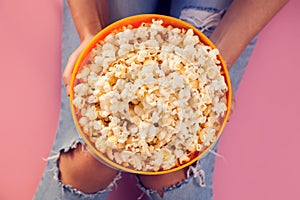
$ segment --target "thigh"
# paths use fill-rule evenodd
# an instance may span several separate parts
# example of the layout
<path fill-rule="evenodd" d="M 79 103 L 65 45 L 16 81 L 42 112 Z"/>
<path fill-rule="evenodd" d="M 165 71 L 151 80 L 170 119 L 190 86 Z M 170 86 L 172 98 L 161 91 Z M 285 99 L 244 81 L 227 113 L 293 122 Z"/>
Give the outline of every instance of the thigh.
<path fill-rule="evenodd" d="M 113 183 L 121 176 L 117 176 L 113 182 L 105 189 L 97 192 L 93 194 L 86 194 L 68 185 L 63 184 L 60 180 L 60 173 L 58 163 L 60 156 L 63 152 L 68 152 L 80 145 L 84 145 L 84 142 L 77 132 L 72 116 L 69 103 L 69 98 L 66 94 L 64 85 L 62 83 L 61 88 L 61 102 L 60 115 L 58 127 L 55 140 L 50 154 L 47 160 L 47 164 L 33 199 L 40 200 L 51 200 L 55 199 L 59 200 L 64 199 L 72 200 L 83 199 L 106 199 L 109 193 L 113 186 Z M 77 46 L 79 42 L 77 33 L 74 27 L 71 15 L 67 4 L 64 0 L 63 27 L 63 31 L 62 35 L 63 40 L 62 49 L 62 64 L 63 68 L 66 65 L 68 57 Z M 64 70 L 62 67 L 62 71 Z"/>
<path fill-rule="evenodd" d="M 197 28 L 209 37 L 212 32 L 218 24 L 219 22 L 230 5 L 233 0 L 176 0 L 172 0 L 170 8 L 170 15 L 174 17 L 178 18 L 189 23 Z"/>

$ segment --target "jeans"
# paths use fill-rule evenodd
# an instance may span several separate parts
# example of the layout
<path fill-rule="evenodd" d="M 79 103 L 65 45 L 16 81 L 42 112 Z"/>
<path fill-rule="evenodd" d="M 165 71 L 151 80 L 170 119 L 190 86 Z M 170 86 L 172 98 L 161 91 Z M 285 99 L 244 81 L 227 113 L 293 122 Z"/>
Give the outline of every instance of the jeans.
<path fill-rule="evenodd" d="M 158 13 L 170 15 L 181 19 L 190 23 L 202 31 L 209 37 L 224 14 L 231 3 L 231 0 L 156 0 L 149 0 L 145 1 L 139 0 L 109 0 L 110 16 L 110 21 L 112 22 L 128 16 L 143 13 Z M 120 172 L 112 183 L 105 189 L 93 194 L 86 194 L 67 185 L 64 185 L 59 179 L 59 171 L 57 162 L 61 152 L 66 152 L 72 148 L 75 148 L 79 143 L 84 144 L 84 142 L 80 137 L 75 127 L 69 106 L 69 99 L 65 93 L 64 87 L 62 84 L 62 94 L 60 116 L 59 123 L 56 136 L 51 153 L 48 158 L 47 165 L 42 178 L 35 194 L 34 199 L 39 200 L 61 200 L 65 199 L 69 200 L 82 199 L 106 199 L 117 180 L 121 178 L 123 172 Z M 147 199 L 168 199 L 193 200 L 198 199 L 205 200 L 209 200 L 213 199 L 213 176 L 217 145 L 217 143 L 208 153 L 194 164 L 190 166 L 187 172 L 187 179 L 169 188 L 165 188 L 163 198 L 159 196 L 157 192 L 145 187 L 138 181 L 138 185 Z M 67 61 L 68 56 L 72 53 L 79 43 L 79 41 L 66 3 L 64 1 L 63 32 L 63 56 L 62 65 L 65 66 Z M 241 79 L 243 75 L 255 44 L 255 38 L 247 47 L 236 62 L 233 65 L 229 72 L 234 92 L 236 92 Z"/>

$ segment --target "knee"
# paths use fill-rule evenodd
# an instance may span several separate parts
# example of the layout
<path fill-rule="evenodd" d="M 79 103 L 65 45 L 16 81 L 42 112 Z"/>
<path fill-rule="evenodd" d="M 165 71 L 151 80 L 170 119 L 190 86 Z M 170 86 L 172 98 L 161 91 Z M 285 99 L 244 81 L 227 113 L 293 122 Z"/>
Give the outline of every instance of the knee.
<path fill-rule="evenodd" d="M 186 168 L 170 173 L 161 175 L 153 176 L 143 176 L 145 175 L 140 176 L 140 180 L 143 184 L 146 187 L 155 190 L 162 196 L 164 187 L 165 188 L 170 187 L 179 183 L 185 180 L 187 176 L 186 175 L 187 169 Z"/>
<path fill-rule="evenodd" d="M 102 189 L 105 189 L 113 180 L 117 174 L 117 171 L 103 164 L 97 160 L 94 156 L 89 153 L 83 145 L 79 144 L 77 147 L 66 152 L 61 153 L 60 157 L 58 161 L 59 171 L 59 176 L 62 183 L 66 185 L 69 185 L 85 193 L 94 193 Z"/>

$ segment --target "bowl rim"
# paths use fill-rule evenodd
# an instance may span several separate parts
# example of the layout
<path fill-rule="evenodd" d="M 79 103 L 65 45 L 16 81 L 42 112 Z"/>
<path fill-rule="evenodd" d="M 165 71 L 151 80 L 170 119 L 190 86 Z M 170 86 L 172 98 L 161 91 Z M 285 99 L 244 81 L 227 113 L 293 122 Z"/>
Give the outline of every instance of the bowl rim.
<path fill-rule="evenodd" d="M 216 141 L 212 142 L 204 151 L 197 153 L 199 154 L 186 163 L 179 166 L 174 167 L 170 169 L 158 171 L 143 171 L 127 168 L 111 160 L 98 151 L 82 131 L 76 116 L 75 110 L 73 104 L 74 90 L 73 90 L 77 73 L 81 66 L 86 60 L 93 48 L 95 48 L 98 42 L 104 39 L 107 35 L 116 30 L 120 29 L 125 26 L 130 25 L 134 27 L 138 27 L 141 23 L 151 23 L 153 19 L 156 20 L 162 20 L 165 26 L 171 25 L 178 28 L 191 29 L 195 32 L 193 33 L 198 36 L 201 42 L 215 49 L 216 47 L 210 39 L 199 30 L 190 24 L 177 18 L 169 16 L 157 14 L 140 14 L 127 17 L 117 21 L 107 26 L 96 34 L 91 40 L 85 47 L 79 56 L 74 66 L 71 78 L 70 87 L 70 106 L 72 115 L 79 135 L 84 141 L 91 154 L 95 156 L 96 159 L 107 165 L 116 169 L 132 173 L 144 175 L 157 175 L 164 174 L 176 171 L 184 168 L 191 165 L 202 157 L 216 144 L 219 139 L 228 120 L 230 114 L 230 110 L 232 99 L 232 88 L 228 70 L 225 61 L 222 56 L 218 53 L 217 57 L 220 62 L 221 69 L 223 73 L 224 78 L 228 88 L 226 95 L 227 99 L 227 110 L 220 128 L 216 136 Z"/>

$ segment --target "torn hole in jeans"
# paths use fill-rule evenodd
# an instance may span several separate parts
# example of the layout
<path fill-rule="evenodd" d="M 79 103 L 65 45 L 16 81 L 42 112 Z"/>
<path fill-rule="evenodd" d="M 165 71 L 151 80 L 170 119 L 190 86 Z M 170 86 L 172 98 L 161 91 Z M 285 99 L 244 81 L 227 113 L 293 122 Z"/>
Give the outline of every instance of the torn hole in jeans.
<path fill-rule="evenodd" d="M 184 187 L 191 182 L 195 180 L 199 180 L 195 182 L 198 183 L 201 188 L 205 188 L 206 187 L 205 178 L 205 171 L 201 168 L 200 163 L 198 160 L 197 162 L 191 165 L 187 168 L 186 174 L 186 178 L 183 180 L 170 186 L 163 188 L 163 192 L 162 195 L 164 196 L 165 193 L 171 191 Z M 138 200 L 144 199 L 143 198 L 146 194 L 148 199 L 153 199 L 162 198 L 159 193 L 155 190 L 147 187 L 143 184 L 139 176 L 139 175 L 136 176 L 137 180 L 137 185 L 141 192 L 140 197 L 139 195 Z M 152 197 L 155 196 L 155 198 Z"/>
<path fill-rule="evenodd" d="M 194 178 L 198 178 L 199 181 L 199 185 L 202 187 L 206 187 L 205 178 L 205 172 L 202 168 L 201 170 L 200 162 L 198 161 L 193 165 L 189 166 L 189 169 L 187 171 L 187 179 L 191 177 L 192 175 Z"/>
<path fill-rule="evenodd" d="M 102 189 L 97 192 L 93 193 L 85 193 L 71 186 L 72 185 L 64 184 L 61 180 L 60 176 L 61 171 L 60 173 L 59 161 L 62 154 L 67 153 L 74 151 L 81 151 L 84 153 L 89 153 L 89 151 L 85 148 L 85 144 L 80 140 L 79 141 L 75 141 L 72 145 L 63 148 L 57 153 L 52 154 L 52 155 L 45 159 L 49 162 L 54 162 L 53 165 L 54 167 L 49 170 L 53 171 L 53 179 L 57 180 L 62 191 L 74 194 L 75 195 L 82 197 L 89 197 L 89 198 L 100 195 L 107 192 L 112 191 L 113 188 L 117 186 L 117 181 L 122 178 L 121 177 L 121 172 L 119 171 L 112 181 L 105 189 Z M 76 149 L 79 148 L 81 149 Z"/>
<path fill-rule="evenodd" d="M 184 8 L 182 10 L 179 18 L 184 21 L 188 22 L 189 23 L 200 30 L 202 32 L 208 31 L 212 31 L 217 25 L 223 16 L 223 15 L 225 12 L 225 10 L 218 11 L 214 9 L 210 9 L 192 8 Z"/>

